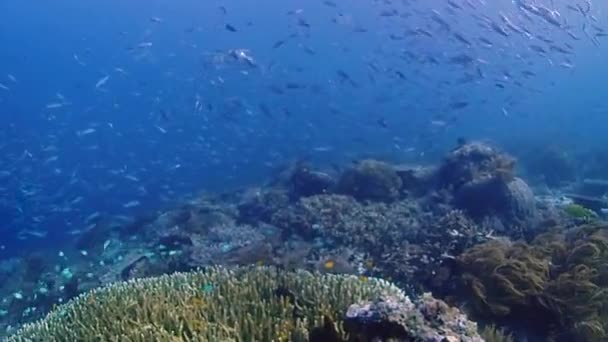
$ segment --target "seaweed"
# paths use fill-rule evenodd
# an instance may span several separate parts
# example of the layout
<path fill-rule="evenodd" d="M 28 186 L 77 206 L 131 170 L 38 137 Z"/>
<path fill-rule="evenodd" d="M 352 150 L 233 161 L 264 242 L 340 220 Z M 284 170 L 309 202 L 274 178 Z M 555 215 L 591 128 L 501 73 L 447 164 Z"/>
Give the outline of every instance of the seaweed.
<path fill-rule="evenodd" d="M 601 341 L 608 339 L 608 225 L 587 225 L 576 228 L 573 234 L 553 232 L 542 235 L 530 243 L 518 242 L 492 241 L 470 248 L 457 258 L 458 263 L 461 294 L 472 302 L 471 310 L 474 315 L 497 321 L 509 321 L 519 325 L 534 321 L 534 326 L 527 327 L 547 334 L 546 338 L 552 338 L 556 340 Z"/>

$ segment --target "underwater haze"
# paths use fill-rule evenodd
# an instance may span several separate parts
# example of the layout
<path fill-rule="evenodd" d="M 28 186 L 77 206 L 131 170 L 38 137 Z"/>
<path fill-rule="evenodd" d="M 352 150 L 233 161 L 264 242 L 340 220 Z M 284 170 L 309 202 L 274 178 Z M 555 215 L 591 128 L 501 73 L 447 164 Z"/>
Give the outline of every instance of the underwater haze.
<path fill-rule="evenodd" d="M 601 178 L 601 172 L 583 174 L 584 162 L 590 160 L 592 151 L 606 151 L 608 123 L 608 2 L 593 0 L 163 0 L 96 1 L 62 0 L 40 2 L 7 0 L 0 1 L 0 259 L 8 260 L 69 249 L 102 222 L 117 226 L 151 217 L 205 194 L 229 195 L 252 186 L 274 181 L 288 166 L 301 161 L 338 174 L 361 160 L 372 158 L 393 164 L 432 165 L 455 147 L 474 140 L 497 146 L 522 160 L 518 165 L 530 183 L 549 192 L 551 175 L 537 175 L 539 154 L 547 146 L 572 159 L 572 182 L 587 178 Z M 103 251 L 111 244 L 104 234 Z"/>

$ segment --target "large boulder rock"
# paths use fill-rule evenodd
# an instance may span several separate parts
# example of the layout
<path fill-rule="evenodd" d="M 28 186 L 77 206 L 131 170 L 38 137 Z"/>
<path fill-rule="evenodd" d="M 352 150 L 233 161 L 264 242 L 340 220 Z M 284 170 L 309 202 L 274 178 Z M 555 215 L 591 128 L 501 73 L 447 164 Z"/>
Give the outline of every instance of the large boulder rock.
<path fill-rule="evenodd" d="M 433 342 L 484 342 L 477 330 L 477 325 L 456 308 L 450 307 L 444 302 L 434 298 L 429 294 L 425 294 L 414 303 L 408 297 L 387 296 L 371 301 L 367 301 L 351 305 L 347 311 L 344 323 L 345 329 L 354 341 L 410 341 Z"/>
<path fill-rule="evenodd" d="M 438 171 L 438 181 L 442 187 L 456 190 L 467 183 L 479 180 L 484 180 L 494 178 L 501 178 L 507 180 L 514 177 L 515 159 L 486 144 L 477 142 L 465 144 L 449 152 L 443 161 Z"/>
<path fill-rule="evenodd" d="M 352 196 L 358 200 L 382 201 L 387 202 L 397 199 L 400 195 L 401 188 L 403 184 L 402 180 L 395 168 L 386 163 L 374 160 L 363 160 L 342 174 L 338 183 L 338 192 Z"/>
<path fill-rule="evenodd" d="M 533 229 L 536 225 L 537 216 L 536 204 L 533 192 L 527 184 L 520 178 L 515 178 L 508 180 L 496 177 L 489 177 L 474 180 L 466 183 L 457 190 L 454 195 L 454 201 L 456 206 L 465 211 L 475 219 L 480 220 L 489 217 L 497 217 L 505 230 L 511 230 L 515 228 L 525 232 Z"/>

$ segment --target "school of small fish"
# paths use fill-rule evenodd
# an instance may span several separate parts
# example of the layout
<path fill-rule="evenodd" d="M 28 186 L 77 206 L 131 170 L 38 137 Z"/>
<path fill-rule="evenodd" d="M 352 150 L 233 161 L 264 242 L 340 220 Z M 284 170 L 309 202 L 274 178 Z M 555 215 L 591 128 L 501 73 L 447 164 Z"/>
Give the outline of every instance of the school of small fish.
<path fill-rule="evenodd" d="M 608 6 L 588 0 L 384 0 L 366 1 L 362 8 L 336 0 L 311 0 L 294 9 L 288 2 L 277 2 L 271 21 L 252 14 L 244 14 L 235 3 L 226 3 L 190 26 L 160 13 L 146 19 L 144 32 L 121 32 L 113 58 L 98 57 L 93 47 L 64 52 L 78 76 L 72 88 L 50 89 L 44 102 L 28 101 L 45 128 L 22 130 L 19 122 L 0 127 L 0 211 L 7 219 L 0 231 L 21 227 L 19 238 L 45 238 L 50 227 L 65 226 L 76 235 L 109 216 L 123 217 L 151 204 L 163 205 L 202 188 L 220 190 L 258 180 L 293 158 L 316 158 L 324 162 L 337 162 L 333 151 L 344 151 L 342 160 L 349 160 L 377 137 L 399 153 L 425 154 L 437 136 L 479 112 L 509 120 L 525 114 L 527 103 L 553 85 L 537 81 L 552 75 L 568 75 L 576 70 L 580 51 L 606 51 L 608 32 Z M 29 84 L 16 71 L 0 69 L 0 106 L 7 108 L 15 96 L 21 102 Z M 180 31 L 171 47 L 162 35 L 165 30 L 174 35 L 177 27 Z M 2 115 L 20 117 L 15 105 Z M 222 42 L 216 46 L 208 42 L 212 37 Z M 359 132 L 341 137 L 334 132 Z"/>

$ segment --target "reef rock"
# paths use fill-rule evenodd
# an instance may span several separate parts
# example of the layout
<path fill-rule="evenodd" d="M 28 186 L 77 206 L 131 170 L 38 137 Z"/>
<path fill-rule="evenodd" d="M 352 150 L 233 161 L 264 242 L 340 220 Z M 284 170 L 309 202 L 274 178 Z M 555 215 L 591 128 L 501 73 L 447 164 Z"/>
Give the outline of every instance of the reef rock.
<path fill-rule="evenodd" d="M 436 179 L 436 168 L 430 167 L 426 167 L 402 165 L 396 165 L 395 169 L 402 182 L 402 192 L 415 196 L 421 196 L 429 192 L 434 186 Z"/>
<path fill-rule="evenodd" d="M 399 197 L 401 188 L 403 183 L 401 178 L 395 169 L 390 165 L 383 162 L 372 160 L 365 160 L 360 162 L 355 166 L 347 170 L 342 174 L 337 186 L 340 193 L 350 195 L 359 200 L 383 201 L 387 202 L 395 200 Z"/>
<path fill-rule="evenodd" d="M 287 192 L 279 189 L 272 188 L 268 190 L 256 189 L 250 189 L 244 193 L 240 202 L 238 205 L 239 220 L 246 223 L 269 222 L 273 214 L 280 209 L 287 206 L 289 203 L 289 196 Z"/>
<path fill-rule="evenodd" d="M 336 181 L 332 176 L 324 172 L 312 170 L 305 166 L 303 166 L 296 169 L 291 178 L 291 193 L 293 198 L 297 198 L 328 193 L 335 187 Z"/>
<path fill-rule="evenodd" d="M 513 172 L 515 164 L 515 159 L 484 143 L 475 142 L 473 143 L 465 144 L 451 151 L 444 159 L 438 171 L 438 181 L 442 187 L 456 190 L 467 183 L 494 178 L 502 178 L 507 180 L 513 177 Z"/>
<path fill-rule="evenodd" d="M 521 178 L 514 178 L 511 180 L 495 177 L 488 177 L 471 181 L 461 186 L 455 194 L 454 200 L 457 207 L 465 211 L 474 218 L 478 220 L 493 216 L 498 218 L 505 229 L 517 228 L 524 231 L 534 229 L 537 217 L 537 213 L 534 195 L 529 186 Z"/>
<path fill-rule="evenodd" d="M 346 312 L 344 323 L 345 329 L 354 341 L 412 341 L 435 342 L 451 341 L 472 342 L 483 342 L 477 331 L 477 325 L 473 322 L 468 320 L 466 316 L 457 309 L 450 307 L 442 301 L 434 298 L 429 294 L 425 294 L 414 303 L 406 297 L 386 296 L 373 301 L 367 301 L 351 305 Z"/>

